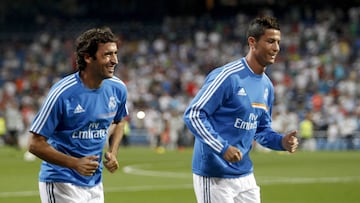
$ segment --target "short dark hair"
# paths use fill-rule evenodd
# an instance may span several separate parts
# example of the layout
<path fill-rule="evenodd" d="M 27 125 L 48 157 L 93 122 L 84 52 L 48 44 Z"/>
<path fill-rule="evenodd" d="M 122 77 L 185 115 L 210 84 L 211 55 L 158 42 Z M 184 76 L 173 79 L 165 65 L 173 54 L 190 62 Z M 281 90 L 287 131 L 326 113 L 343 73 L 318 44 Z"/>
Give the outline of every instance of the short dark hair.
<path fill-rule="evenodd" d="M 276 18 L 271 16 L 261 16 L 263 17 L 258 17 L 252 20 L 249 25 L 247 32 L 247 38 L 251 37 L 249 36 L 256 38 L 254 39 L 259 40 L 261 36 L 265 34 L 265 30 L 270 29 L 275 29 L 280 31 L 280 27 Z"/>
<path fill-rule="evenodd" d="M 95 59 L 95 55 L 98 49 L 98 44 L 100 43 L 117 42 L 118 40 L 116 36 L 114 34 L 109 27 L 103 27 L 101 28 L 93 28 L 86 31 L 81 34 L 76 40 L 75 46 L 76 54 L 76 64 L 78 69 L 83 71 L 86 66 L 86 63 L 84 59 L 85 54 L 88 54 Z"/>

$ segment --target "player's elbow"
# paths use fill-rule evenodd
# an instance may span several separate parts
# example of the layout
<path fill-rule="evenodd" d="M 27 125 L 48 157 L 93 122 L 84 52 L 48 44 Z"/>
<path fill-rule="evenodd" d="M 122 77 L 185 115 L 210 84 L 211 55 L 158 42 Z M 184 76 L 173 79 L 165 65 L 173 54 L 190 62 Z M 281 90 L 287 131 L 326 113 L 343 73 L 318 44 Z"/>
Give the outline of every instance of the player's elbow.
<path fill-rule="evenodd" d="M 38 148 L 37 144 L 32 141 L 32 139 L 31 139 L 28 146 L 28 151 L 35 155 L 37 154 L 37 150 Z"/>
<path fill-rule="evenodd" d="M 185 112 L 183 116 L 183 120 L 184 122 L 188 127 L 191 126 L 194 121 L 199 119 L 198 115 L 197 117 L 198 113 L 194 113 L 194 110 L 192 108 L 188 108 Z"/>
<path fill-rule="evenodd" d="M 46 138 L 40 135 L 34 134 L 33 133 L 30 139 L 28 147 L 28 151 L 35 155 L 39 155 L 38 154 L 42 148 L 43 144 L 46 143 Z"/>

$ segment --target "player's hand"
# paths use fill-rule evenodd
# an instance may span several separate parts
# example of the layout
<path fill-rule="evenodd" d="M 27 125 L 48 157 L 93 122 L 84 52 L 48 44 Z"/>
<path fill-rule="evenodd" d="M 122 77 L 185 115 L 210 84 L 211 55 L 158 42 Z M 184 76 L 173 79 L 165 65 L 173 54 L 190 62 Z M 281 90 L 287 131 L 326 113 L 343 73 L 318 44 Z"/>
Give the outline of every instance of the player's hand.
<path fill-rule="evenodd" d="M 242 154 L 239 149 L 233 146 L 230 146 L 226 151 L 224 154 L 223 158 L 227 161 L 232 163 L 237 162 L 239 162 L 242 158 Z"/>
<path fill-rule="evenodd" d="M 80 158 L 76 163 L 76 165 L 75 170 L 79 172 L 82 175 L 87 176 L 91 176 L 95 173 L 99 166 L 99 161 L 98 163 L 99 156 L 98 156 L 92 155 L 94 156 L 88 156 Z"/>
<path fill-rule="evenodd" d="M 109 152 L 106 152 L 105 155 L 104 165 L 107 169 L 109 172 L 114 173 L 119 167 L 118 160 L 117 162 L 116 156 Z"/>
<path fill-rule="evenodd" d="M 296 137 L 297 131 L 295 130 L 285 135 L 282 139 L 282 145 L 287 151 L 291 153 L 295 152 L 297 148 L 299 143 L 298 142 L 298 138 Z"/>

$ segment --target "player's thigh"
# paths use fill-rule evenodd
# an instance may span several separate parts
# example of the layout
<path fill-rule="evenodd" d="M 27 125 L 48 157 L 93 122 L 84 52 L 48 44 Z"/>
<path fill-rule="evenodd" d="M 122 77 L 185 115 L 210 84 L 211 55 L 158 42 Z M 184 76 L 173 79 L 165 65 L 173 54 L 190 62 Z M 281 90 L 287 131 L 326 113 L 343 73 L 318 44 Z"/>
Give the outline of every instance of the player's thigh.
<path fill-rule="evenodd" d="M 235 201 L 233 202 L 238 203 L 259 203 L 261 202 L 260 193 L 260 189 L 259 187 L 255 187 L 246 191 L 244 191 L 238 194 L 234 199 Z"/>
<path fill-rule="evenodd" d="M 227 180 L 225 179 L 216 178 L 210 177 L 205 177 L 194 174 L 193 177 L 193 182 L 195 194 L 196 195 L 197 203 L 209 203 L 213 202 L 218 203 L 218 202 L 225 203 L 234 203 L 234 197 L 236 194 L 232 188 L 227 184 L 226 185 Z"/>
<path fill-rule="evenodd" d="M 254 175 L 255 174 L 249 174 L 249 175 L 239 178 L 235 181 L 237 181 L 236 185 L 241 185 L 237 192 L 238 192 L 234 199 L 235 201 L 235 203 L 260 203 L 260 189 L 256 182 Z"/>
<path fill-rule="evenodd" d="M 86 203 L 104 203 L 104 198 L 103 185 L 104 184 L 100 183 L 99 184 L 95 186 L 88 189 L 89 190 L 88 192 L 90 193 L 91 197 Z"/>

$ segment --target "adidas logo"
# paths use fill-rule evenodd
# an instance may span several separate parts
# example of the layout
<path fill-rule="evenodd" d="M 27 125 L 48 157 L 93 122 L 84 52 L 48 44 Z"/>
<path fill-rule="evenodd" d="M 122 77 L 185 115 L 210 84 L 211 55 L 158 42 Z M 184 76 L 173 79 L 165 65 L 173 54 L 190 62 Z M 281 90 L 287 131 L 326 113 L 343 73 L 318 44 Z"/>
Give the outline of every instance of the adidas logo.
<path fill-rule="evenodd" d="M 242 88 L 238 91 L 237 95 L 244 96 L 246 96 L 247 95 L 244 88 Z"/>
<path fill-rule="evenodd" d="M 83 109 L 83 107 L 79 104 L 78 104 L 74 111 L 74 113 L 81 113 L 86 111 Z"/>

